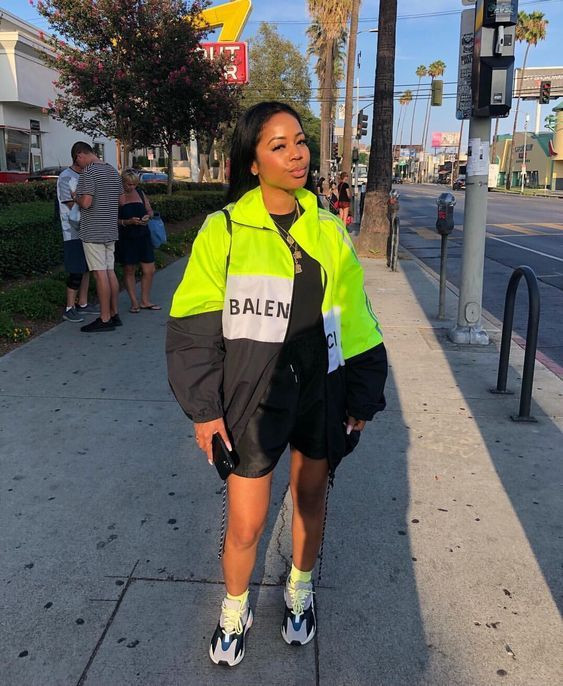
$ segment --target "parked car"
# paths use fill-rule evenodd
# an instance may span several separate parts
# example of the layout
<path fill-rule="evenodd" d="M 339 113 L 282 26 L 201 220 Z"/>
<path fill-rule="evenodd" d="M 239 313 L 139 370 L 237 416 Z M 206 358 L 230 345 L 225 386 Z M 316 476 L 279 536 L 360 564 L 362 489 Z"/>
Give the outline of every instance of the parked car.
<path fill-rule="evenodd" d="M 144 171 L 140 173 L 140 183 L 168 183 L 168 175 L 163 172 L 148 172 Z"/>
<path fill-rule="evenodd" d="M 465 176 L 460 175 L 454 182 L 453 187 L 454 190 L 465 190 L 466 186 L 466 181 Z"/>
<path fill-rule="evenodd" d="M 57 180 L 61 173 L 67 167 L 48 167 L 32 173 L 27 177 L 27 182 L 44 181 L 53 180 Z"/>
<path fill-rule="evenodd" d="M 403 180 L 401 176 L 394 176 L 392 180 L 392 183 L 395 184 L 402 184 L 403 182 Z"/>

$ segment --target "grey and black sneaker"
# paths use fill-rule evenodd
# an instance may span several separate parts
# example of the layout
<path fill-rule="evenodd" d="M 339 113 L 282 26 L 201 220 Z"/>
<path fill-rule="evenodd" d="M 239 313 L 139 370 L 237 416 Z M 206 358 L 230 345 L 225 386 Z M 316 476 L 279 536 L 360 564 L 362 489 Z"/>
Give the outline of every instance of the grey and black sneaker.
<path fill-rule="evenodd" d="M 62 316 L 63 320 L 75 323 L 81 323 L 85 319 L 78 313 L 74 307 L 64 311 Z"/>
<path fill-rule="evenodd" d="M 288 577 L 284 591 L 285 605 L 285 611 L 281 631 L 283 639 L 290 645 L 301 646 L 312 640 L 316 632 L 316 616 L 314 602 L 313 582 L 298 582 L 292 583 Z"/>
<path fill-rule="evenodd" d="M 80 330 L 87 333 L 97 332 L 114 331 L 115 327 L 112 322 L 111 319 L 105 322 L 99 317 L 86 325 L 82 326 Z"/>
<path fill-rule="evenodd" d="M 100 315 L 100 309 L 99 305 L 91 304 L 88 303 L 84 306 L 78 305 L 76 308 L 77 311 L 83 314 L 90 315 Z"/>
<path fill-rule="evenodd" d="M 212 638 L 209 650 L 209 657 L 215 664 L 232 667 L 239 664 L 245 656 L 245 637 L 253 622 L 253 615 L 249 605 L 248 599 L 244 604 L 239 601 L 225 598 L 222 603 L 220 619 Z"/>
<path fill-rule="evenodd" d="M 111 317 L 111 322 L 114 327 L 121 326 L 123 325 L 123 323 L 119 315 L 120 314 L 116 314 Z"/>

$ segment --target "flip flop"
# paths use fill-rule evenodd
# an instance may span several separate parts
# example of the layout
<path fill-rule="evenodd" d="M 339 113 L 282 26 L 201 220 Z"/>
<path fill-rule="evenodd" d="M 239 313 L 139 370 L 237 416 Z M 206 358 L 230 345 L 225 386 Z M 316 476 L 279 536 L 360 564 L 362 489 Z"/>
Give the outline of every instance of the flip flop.
<path fill-rule="evenodd" d="M 140 312 L 140 307 L 130 307 L 129 310 L 130 313 L 135 314 Z"/>
<path fill-rule="evenodd" d="M 157 311 L 162 309 L 161 306 L 154 304 L 152 304 L 148 306 L 142 306 L 141 304 L 140 309 L 143 310 L 148 310 Z"/>

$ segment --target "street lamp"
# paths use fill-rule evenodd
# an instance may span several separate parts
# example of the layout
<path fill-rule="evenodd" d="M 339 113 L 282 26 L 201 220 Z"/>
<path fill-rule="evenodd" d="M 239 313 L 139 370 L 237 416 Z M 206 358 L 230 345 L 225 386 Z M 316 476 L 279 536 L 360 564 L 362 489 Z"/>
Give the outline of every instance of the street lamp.
<path fill-rule="evenodd" d="M 530 115 L 526 114 L 525 118 L 524 133 L 523 158 L 521 176 L 521 194 L 525 193 L 524 192 L 525 181 L 526 169 L 526 152 L 527 136 L 527 132 L 528 124 L 530 119 Z"/>

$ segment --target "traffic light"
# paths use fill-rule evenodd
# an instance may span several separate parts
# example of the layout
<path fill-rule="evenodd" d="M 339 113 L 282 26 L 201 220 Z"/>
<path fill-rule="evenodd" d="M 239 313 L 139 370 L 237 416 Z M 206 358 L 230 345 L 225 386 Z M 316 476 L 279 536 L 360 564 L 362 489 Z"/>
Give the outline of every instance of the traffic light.
<path fill-rule="evenodd" d="M 363 136 L 368 134 L 367 133 L 368 119 L 368 115 L 364 114 L 361 110 L 357 116 L 357 123 L 356 138 L 359 139 Z"/>
<path fill-rule="evenodd" d="M 431 86 L 431 106 L 441 106 L 443 98 L 443 80 L 433 79 Z"/>
<path fill-rule="evenodd" d="M 475 15 L 475 28 L 472 70 L 472 116 L 477 117 L 506 117 L 511 109 L 516 35 L 515 31 L 518 15 L 518 0 L 477 0 Z"/>
<path fill-rule="evenodd" d="M 338 153 L 339 151 L 338 146 L 338 142 L 333 142 L 332 145 L 332 156 L 331 154 L 332 159 L 334 159 L 338 158 Z"/>
<path fill-rule="evenodd" d="M 540 86 L 539 104 L 548 104 L 550 100 L 551 86 L 551 81 L 541 81 Z"/>

